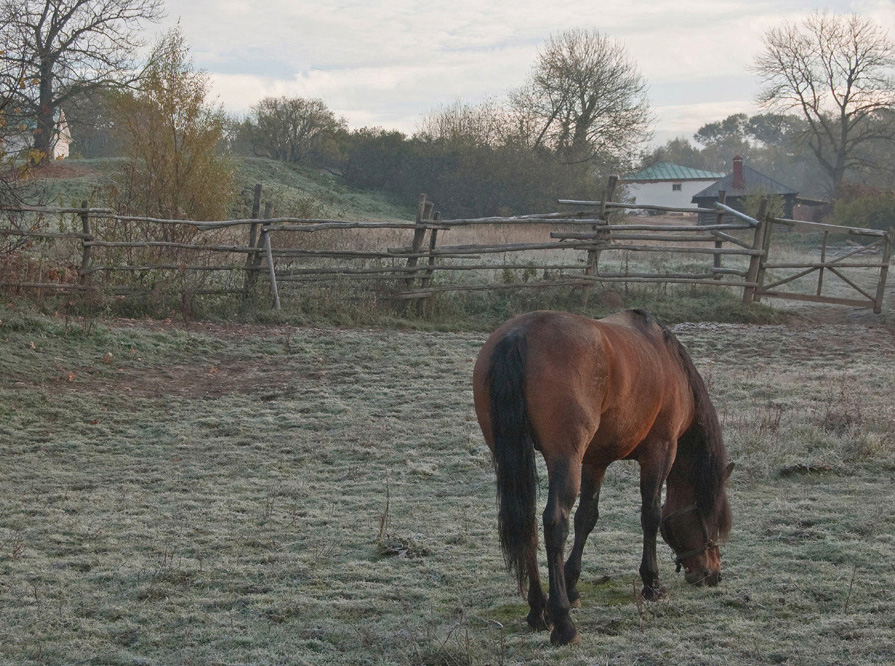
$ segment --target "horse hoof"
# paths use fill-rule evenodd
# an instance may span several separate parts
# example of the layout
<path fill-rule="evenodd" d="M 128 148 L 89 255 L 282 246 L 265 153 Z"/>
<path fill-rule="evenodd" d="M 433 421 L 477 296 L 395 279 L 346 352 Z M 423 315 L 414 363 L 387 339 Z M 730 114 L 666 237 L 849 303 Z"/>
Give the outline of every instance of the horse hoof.
<path fill-rule="evenodd" d="M 551 644 L 555 646 L 574 645 L 580 644 L 580 638 L 573 624 L 569 621 L 561 625 L 554 628 L 550 637 Z"/>
<path fill-rule="evenodd" d="M 641 594 L 642 598 L 647 601 L 656 601 L 667 595 L 667 588 L 663 585 L 657 582 L 654 586 L 648 587 L 644 587 Z"/>
<path fill-rule="evenodd" d="M 532 611 L 527 615 L 527 623 L 534 631 L 545 631 L 551 628 L 546 621 L 543 611 L 539 613 Z"/>

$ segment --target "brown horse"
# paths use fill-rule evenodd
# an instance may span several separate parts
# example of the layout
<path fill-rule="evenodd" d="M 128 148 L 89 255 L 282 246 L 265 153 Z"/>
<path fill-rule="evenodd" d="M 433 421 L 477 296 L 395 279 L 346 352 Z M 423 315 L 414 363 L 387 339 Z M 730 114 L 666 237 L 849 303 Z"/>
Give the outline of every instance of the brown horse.
<path fill-rule="evenodd" d="M 671 332 L 643 311 L 629 310 L 597 321 L 566 313 L 544 311 L 529 313 L 506 322 L 490 336 L 477 357 L 473 381 L 476 415 L 494 460 L 497 477 L 499 535 L 507 566 L 515 574 L 521 592 L 528 581 L 529 624 L 538 630 L 552 627 L 551 642 L 558 645 L 580 641 L 569 615 L 570 606 L 580 604 L 577 586 L 585 541 L 597 522 L 599 492 L 608 464 L 631 458 L 639 463 L 642 506 L 643 553 L 640 571 L 645 599 L 656 599 L 666 591 L 657 578 L 656 538 L 658 529 L 675 553 L 679 571 L 683 565 L 688 583 L 716 585 L 722 576 L 718 544 L 729 534 L 730 514 L 725 485 L 733 465 L 728 465 L 718 420 L 704 383 L 686 350 Z M 536 501 L 538 483 L 535 450 L 542 452 L 550 481 L 543 522 L 549 572 L 549 600 L 544 596 L 538 571 Z M 574 518 L 574 543 L 567 562 L 562 563 L 569 516 L 580 491 L 580 502 Z M 662 489 L 667 479 L 666 502 L 661 504 Z"/>

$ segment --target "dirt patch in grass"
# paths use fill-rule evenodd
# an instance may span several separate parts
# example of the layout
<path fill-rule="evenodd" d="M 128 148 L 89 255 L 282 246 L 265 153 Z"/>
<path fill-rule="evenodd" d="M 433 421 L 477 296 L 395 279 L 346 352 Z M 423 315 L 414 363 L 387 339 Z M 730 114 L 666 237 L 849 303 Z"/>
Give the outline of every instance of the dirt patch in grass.
<path fill-rule="evenodd" d="M 217 364 L 201 366 L 177 365 L 165 367 L 123 371 L 113 378 L 89 379 L 76 384 L 59 382 L 59 388 L 96 393 L 124 393 L 131 396 L 152 397 L 163 395 L 187 398 L 216 398 L 231 394 L 260 394 L 260 400 L 273 399 L 286 393 L 296 380 L 316 381 L 323 377 L 320 371 L 309 368 L 284 368 L 282 364 L 271 361 L 233 362 L 224 361 Z"/>
<path fill-rule="evenodd" d="M 34 176 L 40 179 L 65 179 L 85 177 L 94 175 L 99 172 L 96 167 L 86 164 L 75 162 L 69 162 L 61 161 L 51 161 L 43 163 L 32 172 Z"/>
<path fill-rule="evenodd" d="M 208 322 L 204 321 L 181 321 L 169 319 L 162 320 L 118 318 L 108 322 L 110 326 L 125 329 L 138 329 L 156 332 L 169 332 L 174 331 L 203 334 L 227 339 L 244 338 L 248 337 L 261 339 L 280 338 L 287 338 L 294 334 L 297 329 L 291 326 L 269 326 L 253 324 Z M 324 336 L 325 330 L 320 328 L 319 334 Z M 313 331 L 313 328 L 303 328 L 302 331 Z"/>

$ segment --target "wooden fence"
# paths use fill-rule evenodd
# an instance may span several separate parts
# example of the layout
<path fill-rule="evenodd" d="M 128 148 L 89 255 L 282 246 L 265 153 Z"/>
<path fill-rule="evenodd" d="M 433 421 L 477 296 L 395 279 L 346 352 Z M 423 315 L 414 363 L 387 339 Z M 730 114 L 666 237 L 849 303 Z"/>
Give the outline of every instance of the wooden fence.
<path fill-rule="evenodd" d="M 0 230 L 6 244 L 7 268 L 0 272 L 0 288 L 87 291 L 99 289 L 120 296 L 160 289 L 157 277 L 164 273 L 163 290 L 193 294 L 237 294 L 248 300 L 260 295 L 259 280 L 267 281 L 271 305 L 279 309 L 283 297 L 299 299 L 308 283 L 351 282 L 386 299 L 414 303 L 422 315 L 433 297 L 442 292 L 559 287 L 579 287 L 585 300 L 592 285 L 622 283 L 693 284 L 741 289 L 746 303 L 774 297 L 867 307 L 881 311 L 894 233 L 774 218 L 765 215 L 765 204 L 754 219 L 719 201 L 714 209 L 672 208 L 613 201 L 617 178 L 610 178 L 602 201 L 558 200 L 574 210 L 527 216 L 443 220 L 425 195 L 420 196 L 414 222 L 372 222 L 275 217 L 269 204 L 261 214 L 261 186 L 255 186 L 251 218 L 208 222 L 124 216 L 97 207 L 6 209 L 18 222 Z M 772 261 L 774 230 L 783 227 L 821 235 L 818 261 Z M 394 234 L 409 233 L 409 244 L 395 247 L 347 247 L 305 241 L 317 233 L 351 231 L 373 241 L 392 239 Z M 458 233 L 498 226 L 517 236 L 536 229 L 544 237 L 524 242 L 482 241 L 452 245 L 443 242 L 448 232 Z M 611 215 L 627 210 L 715 215 L 713 224 L 659 223 L 648 218 Z M 27 223 L 28 216 L 74 216 L 74 228 L 58 231 Z M 817 284 L 808 291 L 780 291 L 781 287 L 817 273 Z M 844 272 L 851 269 L 874 270 L 874 286 L 862 285 Z M 829 240 L 831 234 L 845 234 L 855 245 L 834 255 Z M 858 295 L 850 298 L 823 293 L 833 278 Z M 671 264 L 670 255 L 689 261 L 689 269 L 655 268 L 657 263 Z M 631 256 L 662 257 L 644 269 L 636 258 L 631 270 Z M 162 230 L 160 239 L 139 234 L 145 229 Z M 66 243 L 69 249 L 50 252 L 50 247 Z M 522 273 L 523 279 L 504 279 Z"/>

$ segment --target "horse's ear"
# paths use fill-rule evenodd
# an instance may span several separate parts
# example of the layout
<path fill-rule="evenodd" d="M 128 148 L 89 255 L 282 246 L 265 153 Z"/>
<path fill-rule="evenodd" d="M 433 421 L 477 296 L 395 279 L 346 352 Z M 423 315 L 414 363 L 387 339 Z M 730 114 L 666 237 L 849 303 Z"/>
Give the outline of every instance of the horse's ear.
<path fill-rule="evenodd" d="M 735 462 L 730 462 L 727 467 L 725 473 L 725 482 L 730 477 L 733 471 L 735 466 Z"/>

